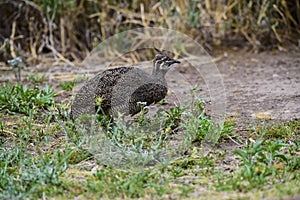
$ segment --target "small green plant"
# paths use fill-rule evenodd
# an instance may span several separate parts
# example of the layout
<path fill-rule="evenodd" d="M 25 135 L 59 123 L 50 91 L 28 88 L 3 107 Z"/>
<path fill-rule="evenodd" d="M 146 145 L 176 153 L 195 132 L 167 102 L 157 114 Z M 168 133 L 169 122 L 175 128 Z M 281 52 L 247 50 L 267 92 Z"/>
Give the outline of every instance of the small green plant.
<path fill-rule="evenodd" d="M 14 143 L 14 146 L 10 148 L 2 148 L 0 155 L 0 177 L 1 181 L 0 186 L 0 199 L 20 199 L 37 197 L 41 198 L 43 194 L 39 191 L 46 191 L 50 192 L 51 188 L 58 186 L 61 184 L 59 177 L 68 167 L 67 163 L 69 155 L 72 150 L 67 150 L 67 148 L 62 151 L 56 150 L 50 153 L 36 152 L 36 156 L 32 156 L 30 152 L 24 146 L 25 141 L 20 140 L 20 141 Z"/>
<path fill-rule="evenodd" d="M 177 128 L 182 120 L 182 113 L 184 112 L 184 108 L 177 106 L 169 108 L 169 111 L 165 111 L 164 124 L 165 129 L 166 129 L 170 128 L 171 130 Z"/>
<path fill-rule="evenodd" d="M 288 162 L 287 156 L 281 152 L 282 148 L 288 146 L 280 140 L 275 141 L 265 140 L 264 138 L 260 138 L 256 141 L 251 143 L 244 149 L 235 150 L 233 154 L 236 154 L 239 161 L 239 167 L 237 171 L 237 174 L 240 178 L 238 182 L 237 187 L 245 188 L 258 187 L 264 184 L 268 181 L 272 180 L 268 177 L 279 175 L 280 173 L 275 166 L 280 163 L 287 164 Z"/>
<path fill-rule="evenodd" d="M 220 139 L 220 141 L 223 141 L 229 139 L 235 143 L 238 144 L 242 144 L 242 142 L 241 138 L 238 134 L 233 132 L 233 130 L 237 122 L 235 120 L 229 119 L 224 122 L 223 128 L 221 132 Z"/>
<path fill-rule="evenodd" d="M 146 114 L 149 112 L 149 108 L 145 105 L 147 104 L 143 102 L 138 102 L 138 106 L 139 106 L 141 111 L 140 112 L 136 120 L 136 122 L 137 122 L 139 126 L 144 126 L 149 125 L 150 122 L 148 118 L 147 120 Z"/>
<path fill-rule="evenodd" d="M 173 162 L 172 161 L 172 166 L 175 167 L 180 167 L 180 169 L 191 169 L 195 167 L 207 168 L 206 172 L 209 170 L 213 170 L 216 163 L 215 162 L 214 158 L 209 155 L 203 156 L 201 156 L 201 152 L 202 150 L 200 148 L 194 147 L 189 154 L 178 159 Z"/>
<path fill-rule="evenodd" d="M 42 108 L 47 108 L 54 104 L 54 99 L 55 93 L 52 88 L 53 87 L 45 86 L 42 90 L 36 86 L 33 88 L 25 88 L 23 84 L 11 85 L 9 82 L 4 85 L 0 85 L 0 111 L 11 114 L 20 113 L 28 115 L 31 111 L 35 113 Z"/>
<path fill-rule="evenodd" d="M 39 4 L 44 10 L 47 13 L 48 17 L 52 19 L 56 19 L 60 17 L 60 15 L 68 10 L 70 11 L 71 10 L 75 8 L 76 8 L 76 1 L 74 0 L 63 1 L 51 0 L 44 1 L 42 0 L 35 0 L 35 2 Z"/>
<path fill-rule="evenodd" d="M 300 153 L 299 155 L 300 149 L 300 141 L 298 140 L 295 141 L 291 143 L 290 141 L 289 150 L 288 148 L 289 156 L 290 154 L 288 161 L 289 159 L 288 166 L 288 171 L 300 170 Z"/>
<path fill-rule="evenodd" d="M 185 111 L 183 115 L 183 128 L 185 129 L 185 133 L 187 142 L 203 142 L 205 138 L 206 139 L 210 139 L 209 138 L 208 136 L 210 136 L 214 134 L 210 134 L 214 125 L 213 121 L 206 116 L 205 112 L 205 108 L 206 104 L 204 100 L 204 99 L 195 97 L 195 93 L 198 89 L 197 85 L 190 91 L 192 96 L 192 101 L 189 106 Z M 215 142 L 219 139 L 217 138 Z"/>
<path fill-rule="evenodd" d="M 131 198 L 140 198 L 144 196 L 147 192 L 151 191 L 156 194 L 160 196 L 168 192 L 162 183 L 167 180 L 157 171 L 148 170 L 143 172 L 131 172 L 121 171 L 109 168 L 105 168 L 97 171 L 93 176 L 97 179 L 94 183 L 89 185 L 89 188 L 100 195 L 102 197 L 114 198 L 118 197 L 123 196 Z"/>
<path fill-rule="evenodd" d="M 59 84 L 60 86 L 63 90 L 67 90 L 68 91 L 73 89 L 77 82 L 77 80 L 73 79 L 75 80 L 63 82 Z"/>
<path fill-rule="evenodd" d="M 207 118 L 207 117 L 203 111 L 203 104 L 202 100 L 197 100 L 191 110 L 191 111 L 185 113 L 183 124 L 184 129 L 185 127 L 185 132 L 188 137 L 190 141 L 197 142 L 202 142 L 206 137 L 209 132 L 210 128 L 214 125 L 212 120 Z"/>
<path fill-rule="evenodd" d="M 287 122 L 277 123 L 279 124 L 264 125 L 260 125 L 256 127 L 256 132 L 259 134 L 264 134 L 266 138 L 270 138 L 279 139 L 286 141 L 293 139 L 300 139 L 299 135 L 300 133 L 300 121 L 295 119 Z"/>
<path fill-rule="evenodd" d="M 36 73 L 34 74 L 26 74 L 27 79 L 31 82 L 35 84 L 45 83 L 43 82 L 45 82 L 47 78 L 45 74 L 40 74 Z"/>

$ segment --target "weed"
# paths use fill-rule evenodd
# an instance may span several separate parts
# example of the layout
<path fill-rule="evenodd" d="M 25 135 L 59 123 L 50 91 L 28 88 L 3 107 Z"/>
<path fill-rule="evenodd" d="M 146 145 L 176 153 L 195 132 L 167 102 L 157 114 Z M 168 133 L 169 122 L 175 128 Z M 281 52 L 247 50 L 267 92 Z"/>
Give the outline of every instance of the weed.
<path fill-rule="evenodd" d="M 67 149 L 61 152 L 57 150 L 52 153 L 48 153 L 44 154 L 43 151 L 35 155 L 37 156 L 32 156 L 30 152 L 23 147 L 22 143 L 16 142 L 12 148 L 8 149 L 2 149 L 0 156 L 0 176 L 1 180 L 0 187 L 0 199 L 22 199 L 31 197 L 36 195 L 41 198 L 41 193 L 37 191 L 43 191 L 46 185 L 51 186 L 60 185 L 59 176 L 62 173 L 67 169 L 67 162 L 69 154 Z"/>
<path fill-rule="evenodd" d="M 243 149 L 236 150 L 233 152 L 237 155 L 237 159 L 241 162 L 239 162 L 239 167 L 237 171 L 237 177 L 240 177 L 238 182 L 235 183 L 235 187 L 239 187 L 241 189 L 246 189 L 254 187 L 259 187 L 269 181 L 273 181 L 268 177 L 279 175 L 285 175 L 282 171 L 277 169 L 276 166 L 281 165 L 279 164 L 285 165 L 288 163 L 288 159 L 287 155 L 281 152 L 282 148 L 286 147 L 288 145 L 283 143 L 283 142 L 279 140 L 275 141 L 266 140 L 260 137 L 257 141 L 251 142 L 248 146 Z"/>
<path fill-rule="evenodd" d="M 203 156 L 199 153 L 202 151 L 198 148 L 194 147 L 189 155 L 183 157 L 178 159 L 173 162 L 172 161 L 172 166 L 175 166 L 180 168 L 181 169 L 191 169 L 196 166 L 196 167 L 205 168 L 209 167 L 209 170 L 213 170 L 215 165 L 215 160 L 209 155 Z"/>
<path fill-rule="evenodd" d="M 48 86 L 40 90 L 36 85 L 33 89 L 29 88 L 25 88 L 22 84 L 12 85 L 9 82 L 4 85 L 0 85 L 0 111 L 11 114 L 20 113 L 28 115 L 32 112 L 36 113 L 39 109 L 46 108 L 54 104 L 54 98 L 55 94 L 52 88 Z"/>
<path fill-rule="evenodd" d="M 264 134 L 266 138 L 270 138 L 279 139 L 286 141 L 288 141 L 292 139 L 297 139 L 297 136 L 299 139 L 300 127 L 300 121 L 296 119 L 291 121 L 279 123 L 280 124 L 266 125 L 261 125 L 257 127 L 255 131 L 256 131 L 258 135 Z"/>
<path fill-rule="evenodd" d="M 146 118 L 146 114 L 150 111 L 149 110 L 145 103 L 143 102 L 138 102 L 138 104 L 140 108 L 141 111 L 140 112 L 136 120 L 136 122 L 137 122 L 139 126 L 143 127 L 144 126 L 149 125 L 150 121 Z"/>
<path fill-rule="evenodd" d="M 288 159 L 289 160 L 288 165 L 288 171 L 300 170 L 300 154 L 299 156 L 300 148 L 300 141 L 298 140 L 299 141 L 291 142 L 291 144 L 289 146 L 288 151 L 289 155 L 290 155 Z"/>
<path fill-rule="evenodd" d="M 180 125 L 180 123 L 182 120 L 182 113 L 184 112 L 184 108 L 178 107 L 180 106 L 170 107 L 169 111 L 166 111 L 166 114 L 164 118 L 164 125 L 165 129 L 169 127 L 172 130 L 176 128 Z"/>
<path fill-rule="evenodd" d="M 242 143 L 241 137 L 238 134 L 233 131 L 234 128 L 237 122 L 235 120 L 229 119 L 224 122 L 223 129 L 221 130 L 220 141 L 225 141 L 223 140 L 229 139 L 235 143 L 239 144 L 243 144 Z"/>
<path fill-rule="evenodd" d="M 68 90 L 66 91 L 72 90 L 75 86 L 77 82 L 77 81 L 75 78 L 74 80 L 65 82 L 63 82 L 59 84 L 60 86 L 63 90 Z"/>
<path fill-rule="evenodd" d="M 209 132 L 210 127 L 213 125 L 213 124 L 212 120 L 208 119 L 205 115 L 206 114 L 202 113 L 199 115 L 191 113 L 186 113 L 184 122 L 183 126 L 185 130 L 185 133 L 187 137 L 187 141 L 200 142 L 202 142 L 206 137 Z"/>
<path fill-rule="evenodd" d="M 34 74 L 26 74 L 26 76 L 28 80 L 36 85 L 37 84 L 43 83 L 45 82 L 47 78 L 45 74 L 40 74 L 36 73 Z"/>
<path fill-rule="evenodd" d="M 46 11 L 49 18 L 54 19 L 58 19 L 63 12 L 70 9 L 71 10 L 75 7 L 76 3 L 77 2 L 73 0 L 65 1 L 50 0 L 46 1 L 36 0 L 36 2 L 40 4 L 45 11 Z"/>
<path fill-rule="evenodd" d="M 153 192 L 150 192 L 156 194 L 160 196 L 168 192 L 162 184 L 166 181 L 158 172 L 152 171 L 147 171 L 135 173 L 136 172 L 127 172 L 119 171 L 109 168 L 105 168 L 97 171 L 94 175 L 97 181 L 92 183 L 94 184 L 89 184 L 89 188 L 93 191 L 100 194 L 101 197 L 115 198 L 125 196 L 131 198 L 139 198 L 145 196 L 146 193 L 149 193 L 149 190 Z"/>

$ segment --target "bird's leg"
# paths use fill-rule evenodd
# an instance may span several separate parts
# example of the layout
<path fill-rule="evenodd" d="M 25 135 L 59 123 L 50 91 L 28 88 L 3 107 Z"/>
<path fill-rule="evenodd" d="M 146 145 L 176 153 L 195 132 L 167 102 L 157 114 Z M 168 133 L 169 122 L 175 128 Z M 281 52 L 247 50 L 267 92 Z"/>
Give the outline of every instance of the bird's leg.
<path fill-rule="evenodd" d="M 136 120 L 140 125 L 143 125 L 146 121 L 145 115 L 149 112 L 149 108 L 147 106 L 147 102 L 137 102 L 138 106 L 139 106 L 140 114 Z"/>

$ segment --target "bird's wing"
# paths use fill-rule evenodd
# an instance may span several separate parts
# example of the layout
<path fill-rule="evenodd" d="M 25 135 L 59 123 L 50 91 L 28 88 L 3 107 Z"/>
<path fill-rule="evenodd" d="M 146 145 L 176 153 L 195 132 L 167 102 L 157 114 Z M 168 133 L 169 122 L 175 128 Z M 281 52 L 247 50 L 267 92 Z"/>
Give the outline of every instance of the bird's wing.
<path fill-rule="evenodd" d="M 101 106 L 104 111 L 110 109 L 111 105 L 112 92 L 115 86 L 124 74 L 125 74 L 129 71 L 133 69 L 132 68 L 126 67 L 119 67 L 121 68 L 116 68 L 107 70 L 95 76 L 92 81 L 97 83 L 95 90 L 95 97 L 98 98 L 102 98 Z"/>
<path fill-rule="evenodd" d="M 135 114 L 140 111 L 140 107 L 138 106 L 138 102 L 145 102 L 147 106 L 148 105 L 159 102 L 161 100 L 166 96 L 167 92 L 167 86 L 163 84 L 155 83 L 146 83 L 137 88 L 132 94 L 129 101 L 130 113 L 131 114 Z"/>

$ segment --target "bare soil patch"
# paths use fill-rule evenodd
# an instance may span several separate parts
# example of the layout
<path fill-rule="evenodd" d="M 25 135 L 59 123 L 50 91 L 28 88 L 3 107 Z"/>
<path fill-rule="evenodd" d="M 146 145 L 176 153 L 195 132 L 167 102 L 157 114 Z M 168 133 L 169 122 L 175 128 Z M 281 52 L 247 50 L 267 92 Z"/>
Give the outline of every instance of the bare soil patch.
<path fill-rule="evenodd" d="M 292 52 L 265 52 L 261 53 L 237 52 L 224 53 L 216 58 L 218 68 L 224 83 L 226 98 L 226 116 L 235 118 L 239 122 L 237 126 L 246 126 L 252 123 L 255 124 L 265 121 L 272 122 L 287 121 L 300 118 L 300 51 Z M 205 83 L 192 69 L 188 69 L 183 72 L 188 79 L 193 83 L 198 84 L 201 90 L 200 93 L 208 103 L 210 100 L 208 94 L 210 89 L 205 86 Z M 184 90 L 187 88 L 181 88 L 178 83 L 176 86 L 179 89 Z"/>
<path fill-rule="evenodd" d="M 229 54 L 219 64 L 220 71 L 223 76 L 227 97 L 227 114 L 232 115 L 237 117 L 241 123 L 254 123 L 260 120 L 284 121 L 294 119 L 294 118 L 299 119 L 300 115 L 300 51 L 296 52 L 278 52 L 274 53 L 270 52 L 266 52 L 257 54 L 249 53 L 242 53 L 238 52 Z"/>

